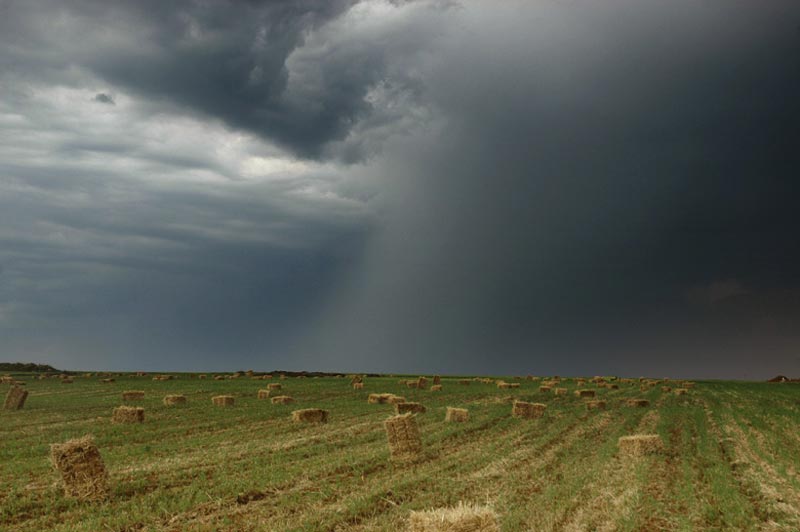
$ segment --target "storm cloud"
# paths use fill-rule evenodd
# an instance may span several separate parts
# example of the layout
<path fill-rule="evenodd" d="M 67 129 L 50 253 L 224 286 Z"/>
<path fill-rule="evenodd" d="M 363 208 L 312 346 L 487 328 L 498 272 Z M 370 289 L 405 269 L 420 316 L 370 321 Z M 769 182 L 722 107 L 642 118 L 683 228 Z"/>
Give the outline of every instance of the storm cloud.
<path fill-rule="evenodd" d="M 145 369 L 314 369 L 342 371 L 617 374 L 760 377 L 800 370 L 800 246 L 796 237 L 797 169 L 800 165 L 800 9 L 794 1 L 562 1 L 537 2 L 130 2 L 3 2 L 0 26 L 0 325 L 3 358 L 49 362 L 62 367 Z"/>

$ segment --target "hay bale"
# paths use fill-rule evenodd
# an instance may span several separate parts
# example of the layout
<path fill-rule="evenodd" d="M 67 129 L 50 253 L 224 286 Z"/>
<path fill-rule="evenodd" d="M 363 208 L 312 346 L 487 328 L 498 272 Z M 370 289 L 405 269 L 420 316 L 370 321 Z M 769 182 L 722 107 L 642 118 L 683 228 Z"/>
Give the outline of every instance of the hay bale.
<path fill-rule="evenodd" d="M 120 406 L 113 409 L 112 422 L 115 423 L 142 423 L 144 420 L 144 408 L 140 407 L 126 406 Z"/>
<path fill-rule="evenodd" d="M 221 380 L 225 380 L 225 377 L 221 375 L 215 375 L 214 378 L 214 380 L 221 381 Z"/>
<path fill-rule="evenodd" d="M 695 383 L 693 382 L 684 382 L 682 386 L 684 388 L 691 389 L 695 387 Z"/>
<path fill-rule="evenodd" d="M 503 381 L 497 381 L 496 384 L 497 388 L 502 389 L 509 389 L 512 387 L 511 384 Z"/>
<path fill-rule="evenodd" d="M 459 384 L 464 385 L 470 385 L 471 383 L 472 382 L 468 379 L 460 379 L 458 382 Z"/>
<path fill-rule="evenodd" d="M 407 460 L 416 458 L 422 453 L 422 444 L 420 432 L 414 414 L 408 414 L 396 415 L 384 421 L 384 426 L 390 451 L 391 458 L 395 460 Z"/>
<path fill-rule="evenodd" d="M 129 391 L 131 390 L 122 392 L 122 397 L 123 401 L 132 401 L 144 399 L 145 393 L 144 391 Z"/>
<path fill-rule="evenodd" d="M 587 410 L 605 410 L 607 406 L 606 401 L 600 400 L 590 401 L 586 402 L 586 406 Z"/>
<path fill-rule="evenodd" d="M 575 395 L 582 398 L 587 397 L 594 397 L 596 396 L 596 392 L 595 390 L 585 389 L 580 389 L 582 390 L 577 390 L 575 391 Z"/>
<path fill-rule="evenodd" d="M 465 422 L 469 420 L 469 410 L 461 408 L 447 407 L 446 411 L 445 422 Z"/>
<path fill-rule="evenodd" d="M 115 381 L 115 379 L 113 378 L 104 378 L 106 379 L 101 379 L 101 382 L 104 383 L 114 383 Z"/>
<path fill-rule="evenodd" d="M 460 505 L 452 508 L 445 508 L 422 511 L 411 511 L 408 522 L 408 532 L 500 532 L 499 520 L 497 514 L 489 507 L 459 504 Z"/>
<path fill-rule="evenodd" d="M 18 410 L 22 409 L 28 396 L 29 391 L 17 386 L 12 386 L 9 390 L 5 398 L 4 405 L 4 410 Z"/>
<path fill-rule="evenodd" d="M 668 386 L 662 386 L 661 389 L 662 392 L 668 393 L 672 391 L 672 388 Z"/>
<path fill-rule="evenodd" d="M 405 398 L 394 394 L 388 393 L 382 393 L 378 394 L 374 393 L 370 393 L 368 397 L 368 403 L 375 404 L 395 404 L 405 402 Z"/>
<path fill-rule="evenodd" d="M 267 389 L 259 389 L 257 393 L 257 398 L 260 399 L 268 399 L 270 396 L 271 391 Z"/>
<path fill-rule="evenodd" d="M 545 404 L 521 401 L 515 400 L 512 406 L 512 415 L 515 417 L 530 419 L 542 417 L 546 408 Z"/>
<path fill-rule="evenodd" d="M 642 456 L 650 454 L 656 454 L 661 453 L 664 449 L 663 441 L 659 435 L 646 434 L 648 435 L 641 434 L 641 435 L 624 436 L 619 438 L 618 445 L 620 454 L 626 456 Z"/>
<path fill-rule="evenodd" d="M 64 384 L 72 384 L 74 381 L 75 380 L 71 377 L 68 377 L 61 379 L 61 383 Z"/>
<path fill-rule="evenodd" d="M 266 387 L 270 390 L 282 390 L 282 385 L 279 383 L 269 383 Z"/>
<path fill-rule="evenodd" d="M 566 395 L 568 392 L 567 388 L 563 388 L 559 387 L 560 388 L 555 388 L 553 389 L 553 393 L 556 395 Z"/>
<path fill-rule="evenodd" d="M 441 383 L 441 377 L 438 375 L 433 376 L 432 385 L 440 385 Z"/>
<path fill-rule="evenodd" d="M 421 376 L 417 379 L 416 386 L 419 389 L 426 389 L 428 384 L 428 381 L 426 377 L 422 376 Z"/>
<path fill-rule="evenodd" d="M 684 395 L 688 394 L 688 390 L 685 388 L 676 388 L 674 391 L 675 395 Z"/>
<path fill-rule="evenodd" d="M 165 406 L 182 405 L 187 403 L 187 399 L 185 395 L 175 394 L 170 395 L 166 395 L 163 399 L 163 403 Z"/>
<path fill-rule="evenodd" d="M 395 411 L 397 414 L 414 413 L 426 413 L 426 408 L 422 404 L 415 402 L 401 402 L 395 404 Z"/>
<path fill-rule="evenodd" d="M 216 406 L 234 406 L 235 402 L 234 396 L 228 395 L 221 395 L 212 397 L 212 403 Z"/>
<path fill-rule="evenodd" d="M 430 391 L 441 391 L 442 389 L 442 385 L 438 384 L 431 386 Z"/>
<path fill-rule="evenodd" d="M 648 407 L 651 405 L 650 404 L 649 400 L 643 399 L 628 399 L 626 402 L 627 406 L 634 407 Z"/>
<path fill-rule="evenodd" d="M 617 384 L 610 384 L 607 386 L 609 389 L 618 390 L 620 389 L 620 386 Z"/>
<path fill-rule="evenodd" d="M 102 458 L 92 436 L 87 435 L 81 438 L 69 440 L 63 443 L 50 445 L 50 458 L 55 469 L 60 473 L 64 485 L 65 495 L 84 500 L 99 500 L 107 498 L 110 492 L 108 481 L 108 475 Z"/>
<path fill-rule="evenodd" d="M 292 412 L 292 420 L 296 422 L 315 423 L 326 423 L 329 415 L 329 411 L 321 409 L 309 408 L 311 409 L 306 409 L 296 410 Z"/>
<path fill-rule="evenodd" d="M 415 380 L 408 380 L 406 381 L 406 385 L 408 388 L 412 388 L 416 389 L 418 385 L 418 382 Z"/>
<path fill-rule="evenodd" d="M 405 397 L 392 394 L 389 394 L 389 396 L 386 401 L 387 404 L 392 404 L 405 403 L 406 401 Z"/>
<path fill-rule="evenodd" d="M 352 384 L 352 388 L 355 389 L 363 389 L 364 387 L 364 383 L 361 382 L 357 382 Z"/>
<path fill-rule="evenodd" d="M 539 392 L 542 393 L 549 393 L 552 389 L 552 387 L 551 386 L 547 386 L 543 385 L 539 387 Z"/>
<path fill-rule="evenodd" d="M 359 375 L 353 375 L 351 379 L 351 385 L 360 384 L 358 383 L 363 383 L 363 376 Z"/>
<path fill-rule="evenodd" d="M 271 403 L 274 404 L 289 404 L 294 402 L 293 398 L 289 396 L 282 395 L 280 396 L 272 397 L 271 399 Z"/>

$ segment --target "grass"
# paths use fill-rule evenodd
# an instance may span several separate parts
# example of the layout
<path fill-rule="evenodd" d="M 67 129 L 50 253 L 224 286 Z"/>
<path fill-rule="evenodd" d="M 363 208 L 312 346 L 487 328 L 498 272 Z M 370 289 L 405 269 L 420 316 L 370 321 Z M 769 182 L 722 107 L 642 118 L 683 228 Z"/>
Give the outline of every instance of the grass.
<path fill-rule="evenodd" d="M 638 382 L 622 385 L 620 390 L 597 389 L 598 398 L 608 401 L 608 410 L 587 411 L 572 378 L 559 384 L 570 389 L 567 395 L 541 394 L 537 383 L 504 377 L 507 382 L 522 382 L 519 389 L 499 389 L 493 384 L 457 385 L 457 378 L 444 378 L 442 392 L 410 389 L 397 383 L 401 377 L 367 378 L 363 389 L 353 390 L 345 378 L 285 379 L 282 392 L 295 398 L 295 404 L 276 405 L 255 396 L 265 383 L 247 378 L 219 381 L 183 375 L 172 381 L 152 381 L 150 377 L 118 376 L 115 383 L 105 385 L 96 377 L 77 377 L 72 385 L 15 375 L 26 381 L 30 395 L 24 409 L 0 413 L 0 530 L 39 531 L 395 531 L 403 529 L 410 512 L 467 503 L 491 506 L 499 513 L 503 531 L 596 530 L 800 530 L 800 437 L 795 429 L 800 421 L 800 385 L 722 382 L 700 382 L 686 397 L 662 392 L 659 387 L 641 393 Z M 48 458 L 49 444 L 93 433 L 109 471 L 114 496 L 105 503 L 83 503 L 65 498 Z M 381 421 L 393 414 L 393 404 L 367 404 L 368 393 L 392 392 L 428 407 L 418 418 L 425 448 L 423 458 L 412 464 L 391 463 Z M 630 460 L 617 454 L 617 438 L 634 433 L 657 433 L 664 439 L 665 454 Z M 122 390 L 145 390 L 145 399 L 131 403 L 146 408 L 144 424 L 116 425 L 109 422 L 113 408 L 121 404 Z M 511 417 L 511 399 L 547 403 L 542 419 L 519 419 Z M 327 424 L 292 424 L 291 410 L 322 407 L 331 413 Z M 446 406 L 469 408 L 469 422 L 445 423 Z M 214 407 L 210 397 L 225 394 L 237 398 L 234 407 Z M 165 406 L 161 401 L 166 394 L 185 394 L 187 405 Z M 621 407 L 625 398 L 649 398 L 650 408 Z M 718 442 L 725 437 L 735 440 L 725 448 Z"/>

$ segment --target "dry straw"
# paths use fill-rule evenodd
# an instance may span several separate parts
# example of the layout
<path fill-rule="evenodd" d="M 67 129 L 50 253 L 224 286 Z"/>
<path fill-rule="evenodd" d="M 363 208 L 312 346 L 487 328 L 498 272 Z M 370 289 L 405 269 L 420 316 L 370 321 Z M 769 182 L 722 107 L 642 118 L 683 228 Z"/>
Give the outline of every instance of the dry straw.
<path fill-rule="evenodd" d="M 353 389 L 362 389 L 364 388 L 364 384 L 361 382 L 357 382 L 352 384 Z"/>
<path fill-rule="evenodd" d="M 66 495 L 84 500 L 98 500 L 107 498 L 110 491 L 108 481 L 108 475 L 100 453 L 92 437 L 87 435 L 81 438 L 73 439 L 61 444 L 50 444 L 50 455 L 53 466 L 61 475 Z"/>
<path fill-rule="evenodd" d="M 187 399 L 185 395 L 174 394 L 172 395 L 166 395 L 163 399 L 163 404 L 166 406 L 182 405 L 187 403 Z"/>
<path fill-rule="evenodd" d="M 460 379 L 458 382 L 459 384 L 464 385 L 470 385 L 471 383 L 472 382 L 468 379 Z"/>
<path fill-rule="evenodd" d="M 442 389 L 442 385 L 440 384 L 436 384 L 431 386 L 430 391 L 441 391 Z"/>
<path fill-rule="evenodd" d="M 433 376 L 432 385 L 440 385 L 441 383 L 441 377 L 438 375 Z"/>
<path fill-rule="evenodd" d="M 294 402 L 293 398 L 289 396 L 281 395 L 283 396 L 278 396 L 271 398 L 271 403 L 274 404 L 289 404 Z"/>
<path fill-rule="evenodd" d="M 419 389 L 426 389 L 428 385 L 428 380 L 425 376 L 421 376 L 417 379 L 416 386 Z"/>
<path fill-rule="evenodd" d="M 66 377 L 62 379 L 61 378 L 61 383 L 64 384 L 72 384 L 74 381 L 75 380 L 71 377 Z"/>
<path fill-rule="evenodd" d="M 618 390 L 620 389 L 620 386 L 617 384 L 610 384 L 607 386 L 609 389 Z"/>
<path fill-rule="evenodd" d="M 568 392 L 567 388 L 562 388 L 558 387 L 560 388 L 554 388 L 553 391 L 555 395 L 566 395 Z"/>
<path fill-rule="evenodd" d="M 375 404 L 395 404 L 405 402 L 405 398 L 394 394 L 388 393 L 381 393 L 379 394 L 373 393 L 368 395 L 368 403 Z"/>
<path fill-rule="evenodd" d="M 279 383 L 270 383 L 266 386 L 270 390 L 280 390 L 282 389 L 282 385 Z"/>
<path fill-rule="evenodd" d="M 201 374 L 197 376 L 198 379 L 203 380 L 207 378 L 207 375 L 203 374 Z"/>
<path fill-rule="evenodd" d="M 104 383 L 114 383 L 115 381 L 115 379 L 113 378 L 104 378 L 106 379 L 101 379 L 101 382 Z"/>
<path fill-rule="evenodd" d="M 28 396 L 28 391 L 18 386 L 12 386 L 6 396 L 4 403 L 4 410 L 17 410 L 22 409 Z"/>
<path fill-rule="evenodd" d="M 257 398 L 260 399 L 266 399 L 270 397 L 270 390 L 266 389 L 260 389 L 257 394 Z"/>
<path fill-rule="evenodd" d="M 543 385 L 539 387 L 539 392 L 545 393 L 549 393 L 552 389 L 552 387 L 551 386 L 547 386 Z"/>
<path fill-rule="evenodd" d="M 418 385 L 418 382 L 415 380 L 408 380 L 406 381 L 406 385 L 408 388 L 412 388 L 416 389 Z"/>
<path fill-rule="evenodd" d="M 593 400 L 595 401 L 590 401 L 586 402 L 586 406 L 587 410 L 605 410 L 607 406 L 605 401 L 601 400 Z"/>
<path fill-rule="evenodd" d="M 112 422 L 115 423 L 142 423 L 144 420 L 144 408 L 140 407 L 126 406 L 120 406 L 113 409 Z"/>
<path fill-rule="evenodd" d="M 426 408 L 422 404 L 415 402 L 404 402 L 400 403 L 395 403 L 395 411 L 397 414 L 414 413 L 426 413 Z"/>
<path fill-rule="evenodd" d="M 391 458 L 395 460 L 407 460 L 417 458 L 422 452 L 422 444 L 420 432 L 416 421 L 416 417 L 412 414 L 403 414 L 394 416 L 384 421 L 384 426 L 390 451 Z"/>
<path fill-rule="evenodd" d="M 507 383 L 503 381 L 497 381 L 496 386 L 500 389 L 508 389 L 512 387 L 511 384 L 512 383 Z"/>
<path fill-rule="evenodd" d="M 123 401 L 132 401 L 139 400 L 143 399 L 145 395 L 145 391 L 122 391 L 122 397 Z"/>
<path fill-rule="evenodd" d="M 422 511 L 412 511 L 408 520 L 408 532 L 500 532 L 499 520 L 497 515 L 491 508 L 480 506 L 460 504 L 452 508 L 444 508 Z"/>
<path fill-rule="evenodd" d="M 461 408 L 447 407 L 446 412 L 445 421 L 450 422 L 465 422 L 469 420 L 469 410 Z"/>
<path fill-rule="evenodd" d="M 306 409 L 296 410 L 292 412 L 292 420 L 296 422 L 315 423 L 325 423 L 328 421 L 329 411 L 321 409 L 309 408 L 311 409 Z"/>
<path fill-rule="evenodd" d="M 228 395 L 221 395 L 212 397 L 212 403 L 217 406 L 234 406 L 235 402 L 234 396 Z"/>
<path fill-rule="evenodd" d="M 672 391 L 672 388 L 668 386 L 662 386 L 661 389 L 661 391 L 667 393 Z M 677 394 L 677 389 L 676 392 Z"/>
<path fill-rule="evenodd" d="M 646 434 L 648 435 L 636 435 L 620 437 L 618 441 L 619 451 L 621 455 L 630 456 L 642 456 L 650 454 L 656 454 L 661 453 L 664 449 L 664 445 L 659 435 Z"/>
<path fill-rule="evenodd" d="M 650 404 L 649 400 L 643 399 L 628 399 L 626 402 L 627 406 L 634 407 L 646 407 L 650 406 Z"/>
<path fill-rule="evenodd" d="M 542 417 L 546 408 L 546 404 L 537 403 L 533 403 L 522 401 L 514 401 L 512 408 L 512 415 L 515 417 L 530 419 Z"/>
<path fill-rule="evenodd" d="M 597 396 L 595 390 L 583 389 L 575 391 L 575 395 L 579 397 L 593 397 Z"/>
<path fill-rule="evenodd" d="M 688 392 L 689 391 L 685 388 L 678 388 L 674 390 L 675 395 L 686 395 Z"/>

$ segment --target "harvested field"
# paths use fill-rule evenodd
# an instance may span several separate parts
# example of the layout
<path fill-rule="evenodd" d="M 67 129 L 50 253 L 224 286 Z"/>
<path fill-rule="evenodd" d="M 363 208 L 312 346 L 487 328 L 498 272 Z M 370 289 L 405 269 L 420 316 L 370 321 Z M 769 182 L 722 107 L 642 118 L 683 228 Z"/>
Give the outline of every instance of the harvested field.
<path fill-rule="evenodd" d="M 37 379 L 20 373 L 29 394 L 23 411 L 1 413 L 4 435 L 0 444 L 0 529 L 18 532 L 92 532 L 100 530 L 176 532 L 244 531 L 383 532 L 406 530 L 418 511 L 417 523 L 426 523 L 422 517 L 464 506 L 492 508 L 503 532 L 605 530 L 800 530 L 800 491 L 795 473 L 800 469 L 800 440 L 792 429 L 800 420 L 800 384 L 700 382 L 684 397 L 666 391 L 657 386 L 640 393 L 638 383 L 617 390 L 596 389 L 597 398 L 581 399 L 573 393 L 580 385 L 573 379 L 561 378 L 559 386 L 569 390 L 568 395 L 538 394 L 537 382 L 525 381 L 518 391 L 498 390 L 495 382 L 457 386 L 458 378 L 442 377 L 442 391 L 408 390 L 405 401 L 425 404 L 427 414 L 413 416 L 419 438 L 393 460 L 383 423 L 393 412 L 391 405 L 369 404 L 362 393 L 353 393 L 348 379 L 331 377 L 288 380 L 297 405 L 323 408 L 332 413 L 325 424 L 293 422 L 292 406 L 266 405 L 256 397 L 261 382 L 248 379 L 202 380 L 180 376 L 169 384 L 131 375 L 116 376 L 117 386 L 99 385 L 97 376 L 62 387 L 60 378 Z M 139 425 L 111 424 L 107 419 L 126 389 L 145 391 L 146 423 Z M 48 444 L 78 438 L 93 433 L 96 448 L 81 447 L 67 473 L 52 468 Z M 510 397 L 546 405 L 545 417 L 528 421 L 512 417 Z M 656 453 L 644 444 L 620 444 L 620 437 L 657 434 L 663 445 Z M 397 377 L 368 377 L 370 390 L 398 390 Z M 179 408 L 162 404 L 165 393 L 184 395 L 189 401 Z M 235 408 L 214 408 L 211 396 L 235 396 Z M 649 401 L 650 408 L 619 408 L 629 399 Z M 109 500 L 98 505 L 71 500 L 79 496 Z M 87 487 L 64 493 L 65 478 Z M 608 409 L 586 410 L 602 400 Z M 465 422 L 457 422 L 461 410 L 468 410 Z"/>

